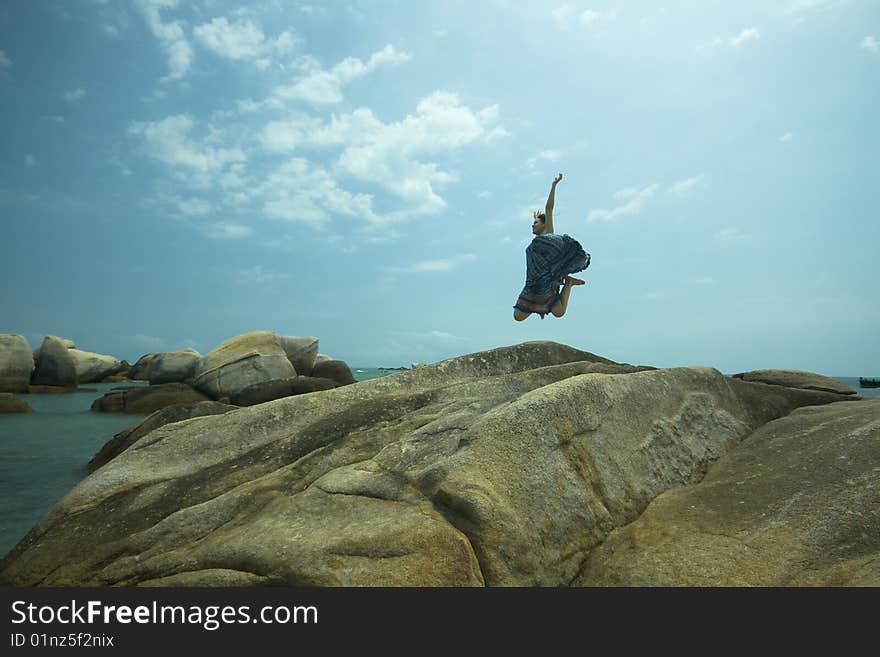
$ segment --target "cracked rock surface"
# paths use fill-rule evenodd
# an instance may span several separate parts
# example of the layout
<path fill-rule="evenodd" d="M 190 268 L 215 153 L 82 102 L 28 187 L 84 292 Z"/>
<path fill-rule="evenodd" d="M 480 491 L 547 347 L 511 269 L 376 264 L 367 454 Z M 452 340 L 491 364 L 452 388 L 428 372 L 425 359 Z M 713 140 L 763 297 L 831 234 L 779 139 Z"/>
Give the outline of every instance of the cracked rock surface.
<path fill-rule="evenodd" d="M 657 497 L 636 522 L 615 531 L 590 557 L 576 585 L 720 586 L 839 586 L 880 585 L 880 399 L 799 409 L 758 429 L 738 448 L 718 461 L 699 485 L 669 491 Z"/>
<path fill-rule="evenodd" d="M 838 401 L 842 395 L 731 379 L 708 367 L 653 369 L 621 364 L 553 342 L 532 342 L 464 356 L 382 378 L 165 425 L 150 431 L 71 490 L 0 563 L 0 584 L 69 586 L 402 585 L 410 586 L 559 585 L 589 583 L 589 556 L 613 531 L 637 520 L 651 501 L 667 491 L 698 483 L 712 465 L 761 427 L 800 408 Z M 831 407 L 856 406 L 851 400 Z"/>

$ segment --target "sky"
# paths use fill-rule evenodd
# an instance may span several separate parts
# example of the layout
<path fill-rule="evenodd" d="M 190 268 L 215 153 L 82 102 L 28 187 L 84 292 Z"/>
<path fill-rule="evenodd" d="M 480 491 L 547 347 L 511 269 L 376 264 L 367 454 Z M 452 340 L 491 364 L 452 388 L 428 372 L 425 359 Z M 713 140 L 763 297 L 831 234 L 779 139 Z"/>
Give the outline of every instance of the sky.
<path fill-rule="evenodd" d="M 0 333 L 21 333 L 34 349 L 46 334 L 73 339 L 79 348 L 133 361 L 145 353 L 190 348 L 206 353 L 230 337 L 254 330 L 319 337 L 320 351 L 360 368 L 408 366 L 532 340 L 554 340 L 622 362 L 665 367 L 708 365 L 727 373 L 767 368 L 803 369 L 833 376 L 880 375 L 880 306 L 876 280 L 880 231 L 880 3 L 876 0 L 783 0 L 768 2 L 395 1 L 8 0 L 0 4 L 0 276 Z M 593 259 L 564 316 L 513 322 L 512 306 L 523 286 L 533 210 L 543 209 L 552 179 L 559 172 L 554 228 L 579 240 Z"/>

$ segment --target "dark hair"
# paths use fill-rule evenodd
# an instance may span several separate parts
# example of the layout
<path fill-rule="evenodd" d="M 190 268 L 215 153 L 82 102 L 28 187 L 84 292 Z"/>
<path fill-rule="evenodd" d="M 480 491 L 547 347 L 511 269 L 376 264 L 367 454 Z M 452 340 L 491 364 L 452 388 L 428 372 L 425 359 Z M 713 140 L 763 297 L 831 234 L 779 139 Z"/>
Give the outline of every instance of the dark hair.
<path fill-rule="evenodd" d="M 545 213 L 537 211 L 536 211 L 533 216 L 542 222 L 546 222 L 546 217 Z"/>

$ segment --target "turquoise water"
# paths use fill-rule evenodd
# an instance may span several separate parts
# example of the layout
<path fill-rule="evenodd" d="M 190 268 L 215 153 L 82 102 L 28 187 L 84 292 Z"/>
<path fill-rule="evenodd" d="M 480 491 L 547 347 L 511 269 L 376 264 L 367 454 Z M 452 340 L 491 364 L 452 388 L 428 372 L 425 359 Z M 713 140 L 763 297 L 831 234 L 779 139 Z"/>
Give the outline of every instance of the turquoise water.
<path fill-rule="evenodd" d="M 90 411 L 91 403 L 117 386 L 148 385 L 144 382 L 86 384 L 82 387 L 96 390 L 59 394 L 21 394 L 35 412 L 24 414 L 0 414 L 0 553 L 5 555 L 40 519 L 54 504 L 88 474 L 87 463 L 113 435 L 125 428 L 141 422 L 147 415 L 104 413 Z M 394 373 L 373 368 L 351 368 L 355 378 L 360 381 Z"/>
<path fill-rule="evenodd" d="M 91 403 L 113 388 L 122 385 L 147 385 L 139 382 L 127 382 L 123 384 L 87 384 L 96 392 L 81 392 L 65 394 L 39 394 L 23 395 L 35 412 L 28 414 L 0 414 L 0 498 L 3 502 L 0 511 L 0 554 L 6 554 L 50 508 L 87 474 L 87 463 L 112 436 L 124 428 L 140 422 L 146 415 L 94 413 L 90 411 Z M 355 378 L 360 382 L 396 372 L 376 368 L 351 368 Z M 859 389 L 857 377 L 835 377 L 864 396 L 879 397 L 880 389 Z"/>

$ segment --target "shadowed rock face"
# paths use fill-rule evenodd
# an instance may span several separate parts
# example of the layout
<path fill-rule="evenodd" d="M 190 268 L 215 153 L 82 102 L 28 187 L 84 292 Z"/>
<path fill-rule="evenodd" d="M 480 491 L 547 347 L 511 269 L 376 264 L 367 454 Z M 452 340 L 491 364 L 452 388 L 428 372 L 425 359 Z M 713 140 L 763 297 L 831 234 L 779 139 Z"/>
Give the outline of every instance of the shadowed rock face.
<path fill-rule="evenodd" d="M 154 412 L 142 421 L 132 426 L 126 428 L 114 435 L 88 463 L 90 473 L 117 456 L 151 431 L 161 426 L 191 418 L 219 414 L 234 410 L 234 406 L 211 401 L 196 402 L 176 404 L 163 408 Z"/>
<path fill-rule="evenodd" d="M 799 409 L 758 429 L 736 450 L 721 459 L 698 485 L 669 491 L 655 499 L 638 521 L 615 531 L 591 556 L 576 583 L 580 585 L 719 586 L 880 585 L 880 399 Z"/>
<path fill-rule="evenodd" d="M 797 408 L 840 399 L 840 395 L 737 381 L 707 367 L 654 370 L 624 365 L 556 343 L 534 342 L 478 353 L 376 379 L 156 428 L 83 481 L 62 499 L 0 564 L 0 583 L 19 585 L 552 585 L 567 585 L 577 578 L 588 555 L 612 530 L 636 520 L 651 500 L 665 491 L 699 481 L 711 464 L 760 426 Z"/>
<path fill-rule="evenodd" d="M 34 368 L 34 361 L 31 354 L 29 344 L 24 336 L 16 334 L 0 334 L 0 392 L 7 392 L 14 393 L 18 392 L 27 393 L 32 372 Z"/>
<path fill-rule="evenodd" d="M 40 350 L 31 379 L 32 385 L 48 385 L 52 386 L 77 387 L 78 383 L 75 362 L 63 340 L 53 336 L 47 336 L 41 345 Z"/>
<path fill-rule="evenodd" d="M 733 375 L 734 377 L 748 381 L 806 389 L 832 392 L 844 395 L 857 395 L 856 391 L 850 387 L 832 378 L 814 373 L 797 370 L 780 370 L 767 369 L 752 371 Z"/>
<path fill-rule="evenodd" d="M 99 412 L 133 413 L 133 414 L 150 413 L 172 405 L 185 403 L 209 401 L 208 397 L 190 386 L 182 383 L 169 383 L 143 387 L 132 387 L 114 390 L 106 394 L 92 403 L 91 410 Z"/>

